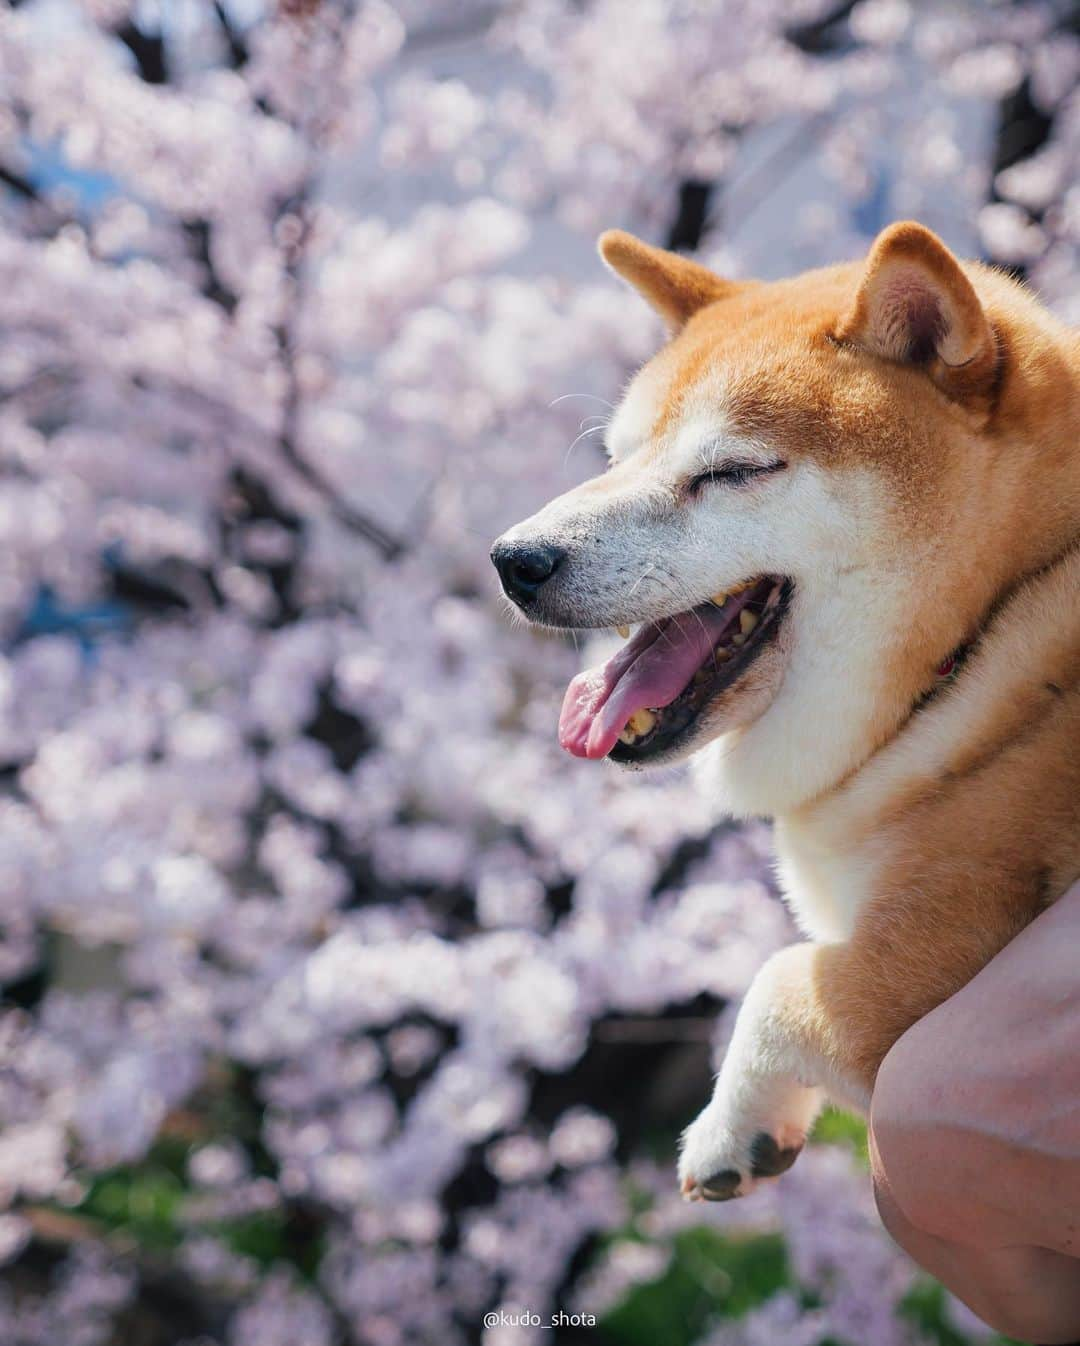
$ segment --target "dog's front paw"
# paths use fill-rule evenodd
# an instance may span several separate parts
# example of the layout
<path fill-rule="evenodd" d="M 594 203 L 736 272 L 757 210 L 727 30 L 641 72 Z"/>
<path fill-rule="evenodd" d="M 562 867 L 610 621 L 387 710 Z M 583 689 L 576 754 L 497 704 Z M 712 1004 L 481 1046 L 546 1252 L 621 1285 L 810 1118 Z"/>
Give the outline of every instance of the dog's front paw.
<path fill-rule="evenodd" d="M 791 1167 L 803 1147 L 806 1132 L 784 1123 L 770 1130 L 749 1130 L 743 1135 L 726 1121 L 720 1109 L 713 1103 L 704 1110 L 684 1134 L 679 1164 L 680 1187 L 685 1199 L 723 1201 L 748 1195 L 763 1181 L 778 1176 Z"/>

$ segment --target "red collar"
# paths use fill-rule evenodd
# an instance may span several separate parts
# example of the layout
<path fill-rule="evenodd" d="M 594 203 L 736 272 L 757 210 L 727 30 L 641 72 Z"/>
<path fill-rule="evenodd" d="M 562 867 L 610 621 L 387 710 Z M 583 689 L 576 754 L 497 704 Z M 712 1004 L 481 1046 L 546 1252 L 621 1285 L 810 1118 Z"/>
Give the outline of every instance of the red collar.
<path fill-rule="evenodd" d="M 938 684 L 953 680 L 957 675 L 971 648 L 971 644 L 964 644 L 959 646 L 943 659 L 936 671 L 935 677 Z"/>

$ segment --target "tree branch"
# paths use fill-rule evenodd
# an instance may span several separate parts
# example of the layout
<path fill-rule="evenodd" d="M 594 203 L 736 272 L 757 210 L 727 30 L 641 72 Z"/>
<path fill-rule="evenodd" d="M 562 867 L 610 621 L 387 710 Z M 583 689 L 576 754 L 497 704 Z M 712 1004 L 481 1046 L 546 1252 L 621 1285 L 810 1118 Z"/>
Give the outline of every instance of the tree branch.
<path fill-rule="evenodd" d="M 323 497 L 333 517 L 348 530 L 361 536 L 378 550 L 384 560 L 392 562 L 400 558 L 407 550 L 405 542 L 368 515 L 336 497 L 332 486 L 299 452 L 293 439 L 284 434 L 279 440 L 279 448 L 283 457 L 300 476 Z"/>
<path fill-rule="evenodd" d="M 228 50 L 230 66 L 235 70 L 242 68 L 249 60 L 249 52 L 246 44 L 229 17 L 222 0 L 212 0 L 212 7 L 217 18 Z"/>
<path fill-rule="evenodd" d="M 844 0 L 825 15 L 811 22 L 794 26 L 787 30 L 786 37 L 794 45 L 807 54 L 816 55 L 834 53 L 852 45 L 850 33 L 846 32 L 843 25 L 855 7 L 856 0 Z"/>
<path fill-rule="evenodd" d="M 128 49 L 134 57 L 139 74 L 146 83 L 162 86 L 170 81 L 167 61 L 164 34 L 147 34 L 134 23 L 129 21 L 113 30 L 116 36 Z"/>
<path fill-rule="evenodd" d="M 297 473 L 324 498 L 333 517 L 348 530 L 359 535 L 376 548 L 386 562 L 397 560 L 406 550 L 405 542 L 367 514 L 340 500 L 334 488 L 302 454 L 299 447 L 299 419 L 301 396 L 295 361 L 293 327 L 304 297 L 303 267 L 310 230 L 306 213 L 308 196 L 312 185 L 309 181 L 289 206 L 302 223 L 299 235 L 290 247 L 285 269 L 290 281 L 293 300 L 292 309 L 276 333 L 286 385 L 278 444 L 282 456 Z"/>
<path fill-rule="evenodd" d="M 37 202 L 42 199 L 39 190 L 28 178 L 0 164 L 0 181 L 26 199 Z"/>
<path fill-rule="evenodd" d="M 707 182 L 695 179 L 687 179 L 680 184 L 677 210 L 667 235 L 665 246 L 670 250 L 694 252 L 699 247 L 706 224 L 709 203 L 713 185 Z"/>
<path fill-rule="evenodd" d="M 211 222 L 205 218 L 181 222 L 183 231 L 192 244 L 194 255 L 206 272 L 206 281 L 202 289 L 205 296 L 218 304 L 231 315 L 237 306 L 238 298 L 234 291 L 223 281 L 214 263 L 211 247 Z"/>

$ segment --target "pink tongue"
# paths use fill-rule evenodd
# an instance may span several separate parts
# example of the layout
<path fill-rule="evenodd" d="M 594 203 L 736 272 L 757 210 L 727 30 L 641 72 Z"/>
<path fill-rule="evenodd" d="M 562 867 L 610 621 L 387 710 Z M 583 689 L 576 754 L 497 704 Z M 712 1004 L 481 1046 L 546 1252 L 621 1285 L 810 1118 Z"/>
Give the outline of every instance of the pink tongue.
<path fill-rule="evenodd" d="M 642 629 L 606 663 L 578 674 L 567 688 L 560 716 L 559 741 L 562 747 L 577 757 L 600 759 L 610 752 L 634 712 L 645 707 L 659 708 L 669 704 L 681 693 L 712 650 L 731 615 L 728 604 L 724 609 L 700 608 L 668 618 L 656 626 Z"/>

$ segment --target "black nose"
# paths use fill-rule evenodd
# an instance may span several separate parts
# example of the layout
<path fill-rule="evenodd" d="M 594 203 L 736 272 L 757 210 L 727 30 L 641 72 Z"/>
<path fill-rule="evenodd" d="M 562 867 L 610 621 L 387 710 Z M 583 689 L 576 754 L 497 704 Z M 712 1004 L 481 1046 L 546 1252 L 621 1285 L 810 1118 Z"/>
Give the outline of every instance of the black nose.
<path fill-rule="evenodd" d="M 498 540 L 492 549 L 491 558 L 499 574 L 504 590 L 509 598 L 521 606 L 527 606 L 535 599 L 540 588 L 555 572 L 566 555 L 558 546 L 512 542 L 508 543 Z"/>

